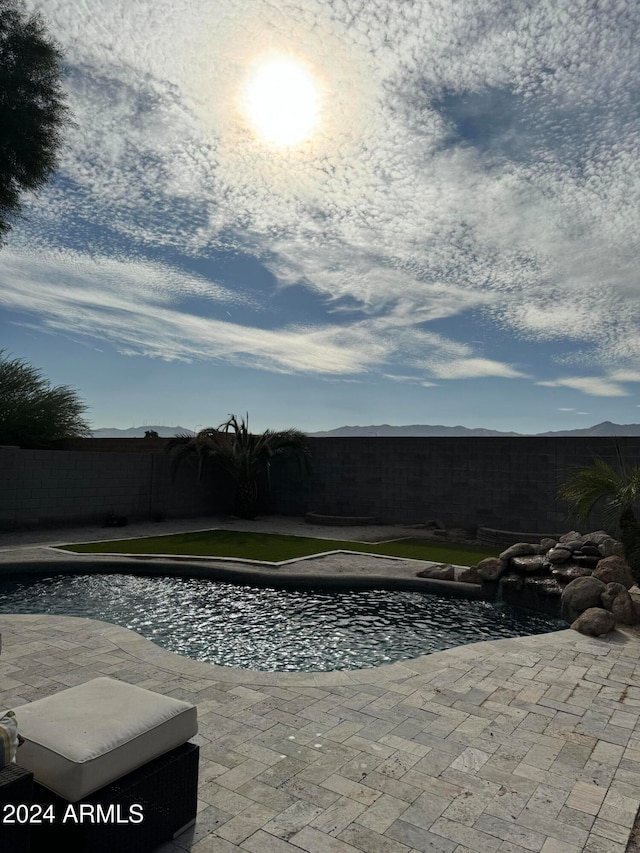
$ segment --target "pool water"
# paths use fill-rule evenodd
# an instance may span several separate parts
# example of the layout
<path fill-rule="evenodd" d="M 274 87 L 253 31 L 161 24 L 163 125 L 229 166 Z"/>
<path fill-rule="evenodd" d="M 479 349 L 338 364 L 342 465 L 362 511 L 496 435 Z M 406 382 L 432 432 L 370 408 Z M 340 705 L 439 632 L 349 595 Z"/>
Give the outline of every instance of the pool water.
<path fill-rule="evenodd" d="M 0 613 L 45 613 L 94 618 L 132 629 L 166 649 L 201 661 L 253 670 L 278 671 L 321 671 L 358 669 L 405 660 L 466 643 L 554 631 L 567 628 L 563 621 L 498 603 L 447 597 L 417 592 L 372 590 L 342 591 L 300 591 L 238 585 L 194 578 L 120 575 L 65 575 L 43 578 L 0 579 Z"/>

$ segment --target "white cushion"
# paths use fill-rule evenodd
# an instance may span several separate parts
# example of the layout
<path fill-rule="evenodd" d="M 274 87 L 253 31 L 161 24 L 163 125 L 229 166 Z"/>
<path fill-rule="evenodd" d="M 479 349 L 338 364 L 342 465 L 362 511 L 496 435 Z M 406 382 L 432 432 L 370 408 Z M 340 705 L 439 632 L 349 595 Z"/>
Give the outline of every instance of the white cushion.
<path fill-rule="evenodd" d="M 34 773 L 35 780 L 70 802 L 75 802 L 180 745 L 197 733 L 197 708 L 191 704 L 113 679 L 101 677 L 15 709 L 25 742 L 20 749 L 20 765 Z"/>

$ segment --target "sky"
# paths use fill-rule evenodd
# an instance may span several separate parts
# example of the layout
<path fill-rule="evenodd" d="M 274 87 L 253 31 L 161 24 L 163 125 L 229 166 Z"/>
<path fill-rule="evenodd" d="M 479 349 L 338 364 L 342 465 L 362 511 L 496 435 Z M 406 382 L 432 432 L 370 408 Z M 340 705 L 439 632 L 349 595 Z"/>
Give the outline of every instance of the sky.
<path fill-rule="evenodd" d="M 530 433 L 586 427 L 601 422 L 640 423 L 640 5 L 630 0 L 159 0 L 27 0 L 27 10 L 40 12 L 64 55 L 64 88 L 72 115 L 55 178 L 35 196 L 24 198 L 25 219 L 16 222 L 0 254 L 1 349 L 38 367 L 54 385 L 71 385 L 87 405 L 92 428 L 171 424 L 196 430 L 248 412 L 252 429 L 325 430 L 347 424 L 445 424 Z"/>

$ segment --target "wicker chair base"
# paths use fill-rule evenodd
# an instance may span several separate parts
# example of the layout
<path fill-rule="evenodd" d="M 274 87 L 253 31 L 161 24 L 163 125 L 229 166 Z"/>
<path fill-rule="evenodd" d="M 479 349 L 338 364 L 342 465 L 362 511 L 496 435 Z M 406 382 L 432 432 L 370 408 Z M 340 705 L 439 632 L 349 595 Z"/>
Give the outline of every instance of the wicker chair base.
<path fill-rule="evenodd" d="M 149 853 L 184 830 L 195 821 L 197 796 L 199 746 L 186 743 L 99 790 L 77 803 L 72 804 L 35 782 L 33 799 L 44 806 L 52 804 L 56 822 L 31 827 L 31 853 L 47 853 L 57 849 L 72 853 Z"/>
<path fill-rule="evenodd" d="M 33 773 L 14 764 L 10 764 L 0 769 L 0 851 L 11 851 L 11 853 L 29 853 L 30 847 L 30 833 L 29 814 L 24 815 L 24 807 L 30 806 L 33 802 Z M 6 806 L 22 807 L 19 813 Z"/>

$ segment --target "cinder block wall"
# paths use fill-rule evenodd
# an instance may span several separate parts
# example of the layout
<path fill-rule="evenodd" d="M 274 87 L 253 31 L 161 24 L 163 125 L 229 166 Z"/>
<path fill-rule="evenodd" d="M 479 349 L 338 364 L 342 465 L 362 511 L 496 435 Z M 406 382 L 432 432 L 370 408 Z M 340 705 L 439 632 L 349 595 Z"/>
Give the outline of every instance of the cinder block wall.
<path fill-rule="evenodd" d="M 418 523 L 437 518 L 446 525 L 481 526 L 518 531 L 559 532 L 574 524 L 563 504 L 556 502 L 558 488 L 568 475 L 571 468 L 589 465 L 596 454 L 613 464 L 617 460 L 612 438 L 584 438 L 580 437 L 534 438 L 530 437 L 400 438 L 371 437 L 367 438 L 318 438 L 310 440 L 313 456 L 313 476 L 305 482 L 290 478 L 296 469 L 290 465 L 277 467 L 272 478 L 272 507 L 277 513 L 297 515 L 307 512 L 335 515 L 375 516 L 386 522 Z M 619 447 L 630 464 L 640 464 L 640 437 L 618 438 Z"/>
<path fill-rule="evenodd" d="M 366 438 L 310 438 L 314 471 L 308 480 L 298 476 L 295 464 L 274 462 L 271 474 L 270 510 L 276 514 L 300 516 L 307 512 L 335 515 L 374 516 L 385 522 L 417 523 L 436 518 L 448 526 L 479 526 L 518 531 L 559 532 L 575 524 L 555 495 L 572 467 L 588 465 L 596 454 L 613 463 L 617 460 L 611 438 L 392 438 Z M 183 467 L 173 482 L 170 477 L 170 458 L 156 451 L 133 452 L 128 447 L 126 453 L 85 451 L 0 449 L 0 529 L 13 529 L 21 527 L 102 522 L 109 511 L 132 518 L 150 518 L 158 512 L 168 517 L 192 517 L 231 511 L 232 493 L 229 483 L 211 475 L 199 483 L 195 469 Z M 618 438 L 618 443 L 628 464 L 640 464 L 640 438 Z M 593 525 L 601 526 L 597 516 Z"/>
<path fill-rule="evenodd" d="M 109 512 L 130 518 L 150 518 L 159 512 L 168 517 L 191 517 L 229 510 L 231 497 L 229 490 L 209 477 L 200 482 L 195 471 L 185 466 L 172 482 L 170 474 L 170 461 L 163 453 L 128 453 L 1 449 L 0 453 L 0 529 L 8 530 L 42 526 L 54 526 L 75 523 L 102 523 Z"/>

